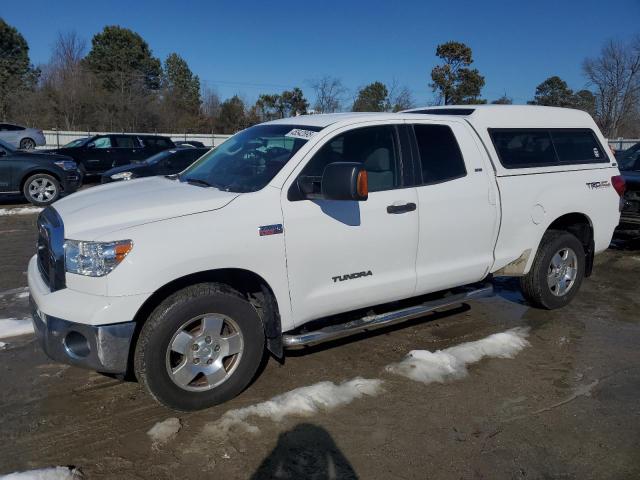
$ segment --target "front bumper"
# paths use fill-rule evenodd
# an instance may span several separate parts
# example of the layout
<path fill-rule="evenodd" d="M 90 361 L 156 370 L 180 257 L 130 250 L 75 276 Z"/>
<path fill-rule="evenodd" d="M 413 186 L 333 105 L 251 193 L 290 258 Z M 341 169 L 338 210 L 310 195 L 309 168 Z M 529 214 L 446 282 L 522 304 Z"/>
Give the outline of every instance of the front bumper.
<path fill-rule="evenodd" d="M 78 190 L 82 183 L 82 174 L 78 171 L 72 171 L 68 172 L 65 172 L 65 176 L 62 182 L 62 188 L 64 192 L 68 194 L 73 193 Z"/>
<path fill-rule="evenodd" d="M 57 361 L 91 369 L 105 373 L 122 374 L 127 371 L 130 347 L 135 328 L 135 322 L 127 322 L 115 324 L 95 326 L 67 321 L 59 318 L 49 316 L 41 312 L 33 300 L 30 301 L 34 328 L 37 337 L 45 353 L 51 358 Z"/>

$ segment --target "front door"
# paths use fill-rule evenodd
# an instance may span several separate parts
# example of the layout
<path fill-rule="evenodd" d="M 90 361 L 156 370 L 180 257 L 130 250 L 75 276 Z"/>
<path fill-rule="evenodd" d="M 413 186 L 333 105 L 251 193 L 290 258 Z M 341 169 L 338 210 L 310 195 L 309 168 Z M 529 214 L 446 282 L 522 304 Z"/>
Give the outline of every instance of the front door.
<path fill-rule="evenodd" d="M 113 147 L 110 136 L 98 136 L 84 147 L 85 151 L 83 155 L 85 158 L 84 162 L 87 173 L 92 174 L 98 174 L 110 169 L 111 168 Z"/>
<path fill-rule="evenodd" d="M 418 237 L 417 194 L 414 187 L 403 188 L 402 157 L 396 125 L 377 125 L 342 130 L 312 151 L 308 163 L 284 186 L 282 203 L 289 284 L 294 322 L 298 325 L 310 320 L 353 309 L 384 303 L 413 295 L 416 281 L 415 264 Z M 340 161 L 363 162 L 368 173 L 369 189 L 368 200 L 359 202 L 316 199 L 304 199 L 298 187 L 300 180 L 314 179 L 319 184 L 325 165 Z"/>

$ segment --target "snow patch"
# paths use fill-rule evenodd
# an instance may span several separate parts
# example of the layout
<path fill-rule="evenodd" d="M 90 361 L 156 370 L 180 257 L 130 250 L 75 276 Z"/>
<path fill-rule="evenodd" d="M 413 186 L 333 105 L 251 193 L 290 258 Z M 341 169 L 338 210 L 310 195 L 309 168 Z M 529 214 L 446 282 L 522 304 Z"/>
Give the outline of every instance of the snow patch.
<path fill-rule="evenodd" d="M 16 295 L 16 298 L 22 299 L 23 298 L 28 298 L 30 294 L 29 291 L 23 291 L 25 292 L 21 292 Z"/>
<path fill-rule="evenodd" d="M 7 343 L 3 342 L 0 341 L 0 350 L 3 350 L 7 345 Z"/>
<path fill-rule="evenodd" d="M 17 208 L 4 208 L 0 209 L 0 216 L 21 215 L 35 214 L 41 212 L 44 208 L 36 207 L 19 207 Z"/>
<path fill-rule="evenodd" d="M 54 467 L 21 472 L 16 472 L 0 477 L 0 480 L 82 480 L 84 477 L 80 470 L 73 468 L 57 466 L 59 467 Z"/>
<path fill-rule="evenodd" d="M 147 432 L 153 443 L 153 447 L 156 448 L 166 443 L 173 438 L 178 433 L 182 426 L 180 420 L 177 418 L 173 417 L 157 423 Z"/>
<path fill-rule="evenodd" d="M 0 319 L 0 338 L 5 338 L 17 336 L 26 334 L 30 334 L 34 332 L 33 327 L 32 320 L 29 318 L 19 319 L 11 318 L 6 319 Z"/>
<path fill-rule="evenodd" d="M 402 361 L 387 366 L 385 371 L 403 376 L 427 384 L 434 382 L 442 383 L 448 380 L 464 378 L 467 374 L 467 365 L 480 361 L 483 357 L 504 358 L 512 358 L 530 343 L 525 339 L 528 335 L 528 329 L 519 327 L 504 332 L 491 335 L 481 340 L 465 343 L 442 350 L 432 352 L 425 350 L 412 350 Z"/>
<path fill-rule="evenodd" d="M 234 427 L 239 427 L 250 433 L 259 433 L 258 426 L 249 424 L 246 420 L 251 417 L 266 418 L 278 423 L 284 418 L 290 416 L 308 417 L 323 411 L 328 411 L 347 404 L 364 396 L 375 396 L 382 391 L 382 380 L 357 377 L 351 380 L 338 384 L 328 381 L 321 382 L 308 386 L 298 388 L 274 397 L 267 401 L 243 408 L 228 411 L 218 420 L 205 426 L 204 432 L 216 436 L 226 436 L 230 429 Z"/>

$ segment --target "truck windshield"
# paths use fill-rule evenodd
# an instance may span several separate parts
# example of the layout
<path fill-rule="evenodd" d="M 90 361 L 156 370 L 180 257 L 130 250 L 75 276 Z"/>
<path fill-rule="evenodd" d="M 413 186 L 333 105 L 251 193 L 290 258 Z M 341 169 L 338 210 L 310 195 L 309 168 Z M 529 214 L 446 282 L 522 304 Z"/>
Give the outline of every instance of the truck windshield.
<path fill-rule="evenodd" d="M 180 181 L 217 188 L 221 190 L 235 192 L 252 192 L 260 190 L 269 183 L 272 179 L 291 158 L 316 132 L 320 131 L 321 127 L 278 124 L 264 124 L 248 128 L 231 137 L 222 144 L 204 155 L 179 176 Z"/>

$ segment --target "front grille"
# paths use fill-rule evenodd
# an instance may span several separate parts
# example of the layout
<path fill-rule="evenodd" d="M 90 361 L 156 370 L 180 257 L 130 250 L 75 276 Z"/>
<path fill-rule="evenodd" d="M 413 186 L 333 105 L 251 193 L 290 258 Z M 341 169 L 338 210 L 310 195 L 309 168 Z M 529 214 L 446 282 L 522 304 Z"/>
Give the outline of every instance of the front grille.
<path fill-rule="evenodd" d="M 64 251 L 63 247 L 64 243 L 64 230 L 62 220 L 53 207 L 48 207 L 40 213 L 37 223 L 38 230 L 37 253 L 37 265 L 40 273 L 44 281 L 49 287 L 51 291 L 59 290 L 65 287 Z"/>

